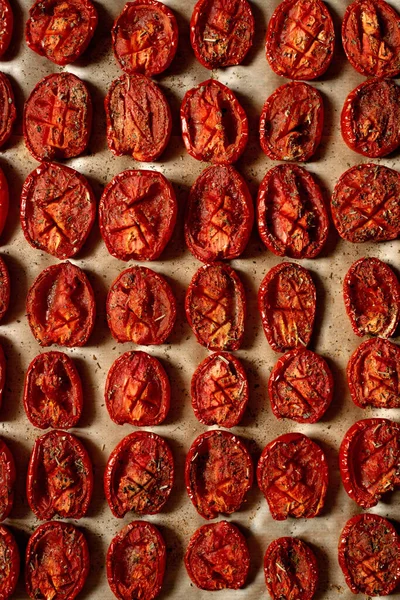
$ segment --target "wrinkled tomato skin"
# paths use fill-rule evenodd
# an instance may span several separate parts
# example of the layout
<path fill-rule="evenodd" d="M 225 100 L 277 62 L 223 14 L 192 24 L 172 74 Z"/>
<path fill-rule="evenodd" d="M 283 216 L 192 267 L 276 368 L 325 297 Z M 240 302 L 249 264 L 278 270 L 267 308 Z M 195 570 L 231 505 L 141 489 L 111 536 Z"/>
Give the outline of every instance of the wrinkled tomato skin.
<path fill-rule="evenodd" d="M 5 176 L 2 170 L 0 168 L 0 236 L 4 229 L 6 223 L 9 207 L 9 190 L 7 181 Z"/>
<path fill-rule="evenodd" d="M 9 274 L 8 269 L 2 257 L 0 257 L 0 321 L 2 321 L 9 307 L 10 301 L 11 286 L 10 282 L 10 278 Z"/>
<path fill-rule="evenodd" d="M 11 598 L 15 590 L 18 581 L 20 570 L 20 557 L 18 547 L 14 538 L 14 537 L 8 528 L 4 526 L 0 526 L 0 568 L 2 575 L 0 583 L 0 597 L 4 600 Z"/>
<path fill-rule="evenodd" d="M 12 509 L 14 500 L 14 488 L 16 477 L 16 470 L 13 455 L 4 441 L 0 439 L 0 521 L 2 521 L 8 517 Z"/>
<path fill-rule="evenodd" d="M 225 521 L 203 525 L 192 535 L 184 557 L 185 566 L 188 574 L 193 583 L 200 589 L 211 591 L 226 589 L 241 589 L 245 584 L 250 568 L 250 554 L 245 538 L 239 529 L 232 523 Z M 208 553 L 215 558 L 219 557 L 218 562 L 210 561 L 210 564 L 203 559 Z"/>
<path fill-rule="evenodd" d="M 3 349 L 1 345 L 0 346 L 0 408 L 2 403 L 2 398 L 5 385 L 6 377 L 6 361 Z"/>
<path fill-rule="evenodd" d="M 4 55 L 9 46 L 12 36 L 14 20 L 13 16 L 13 12 L 9 3 L 8 0 L 0 0 L 0 31 L 1 29 L 0 38 L 0 57 Z"/>
<path fill-rule="evenodd" d="M 4 73 L 0 72 L 0 147 L 3 147 L 10 137 L 12 132 L 13 125 L 17 116 L 14 94 L 9 79 Z"/>
<path fill-rule="evenodd" d="M 108 582 L 111 589 L 118 600 L 131 600 L 135 598 L 142 598 L 146 600 L 152 600 L 157 597 L 161 590 L 166 566 L 166 547 L 163 537 L 155 525 L 145 521 L 133 521 L 119 532 L 112 540 L 107 553 L 106 564 Z M 134 562 L 129 560 L 129 556 L 135 556 Z"/>

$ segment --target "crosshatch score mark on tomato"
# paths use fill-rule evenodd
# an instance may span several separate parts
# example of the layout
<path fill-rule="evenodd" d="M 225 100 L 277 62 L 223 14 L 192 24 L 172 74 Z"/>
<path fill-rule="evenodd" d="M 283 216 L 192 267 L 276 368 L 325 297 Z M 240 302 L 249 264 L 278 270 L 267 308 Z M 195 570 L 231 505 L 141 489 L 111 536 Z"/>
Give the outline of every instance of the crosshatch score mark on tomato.
<path fill-rule="evenodd" d="M 14 538 L 10 530 L 6 527 L 0 525 L 0 559 L 2 574 L 0 582 L 0 596 L 5 600 L 12 597 L 18 581 L 20 570 L 20 557 L 18 547 Z"/>
<path fill-rule="evenodd" d="M 14 122 L 15 122 L 17 115 L 15 104 L 14 94 L 8 77 L 4 73 L 0 72 L 0 148 L 7 142 L 11 135 Z"/>
<path fill-rule="evenodd" d="M 10 513 L 12 509 L 14 501 L 14 488 L 16 477 L 16 471 L 14 459 L 12 454 L 6 443 L 0 438 L 0 521 L 3 521 Z"/>
<path fill-rule="evenodd" d="M 13 31 L 13 27 L 14 21 L 13 12 L 9 3 L 8 0 L 0 0 L 0 57 L 4 55 L 9 46 L 11 39 Z"/>

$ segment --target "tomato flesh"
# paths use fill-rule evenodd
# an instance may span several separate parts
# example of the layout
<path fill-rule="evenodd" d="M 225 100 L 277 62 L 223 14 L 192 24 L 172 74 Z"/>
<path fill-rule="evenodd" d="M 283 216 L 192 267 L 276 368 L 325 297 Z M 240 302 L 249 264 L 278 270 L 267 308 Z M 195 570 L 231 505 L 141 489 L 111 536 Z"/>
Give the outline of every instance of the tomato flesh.
<path fill-rule="evenodd" d="M 13 29 L 13 25 L 14 19 L 12 10 L 8 0 L 0 0 L 0 57 L 4 54 L 8 48 L 11 40 Z"/>
<path fill-rule="evenodd" d="M 14 498 L 14 488 L 16 476 L 15 462 L 12 454 L 5 442 L 0 439 L 0 521 L 3 521 L 10 513 L 13 506 Z"/>
<path fill-rule="evenodd" d="M 9 193 L 8 184 L 4 174 L 0 168 L 0 236 L 3 231 L 7 218 L 9 207 Z"/>
<path fill-rule="evenodd" d="M 17 115 L 15 104 L 14 94 L 9 79 L 5 74 L 0 72 L 0 148 L 4 145 L 11 136 L 13 125 L 16 119 Z M 1 24 L 1 17 L 0 22 Z"/>
<path fill-rule="evenodd" d="M 5 599 L 11 598 L 15 590 L 18 581 L 20 569 L 20 559 L 18 547 L 12 534 L 6 527 L 0 525 L 0 596 Z"/>
<path fill-rule="evenodd" d="M 3 319 L 9 307 L 10 299 L 10 279 L 8 269 L 3 259 L 0 256 L 0 321 Z"/>

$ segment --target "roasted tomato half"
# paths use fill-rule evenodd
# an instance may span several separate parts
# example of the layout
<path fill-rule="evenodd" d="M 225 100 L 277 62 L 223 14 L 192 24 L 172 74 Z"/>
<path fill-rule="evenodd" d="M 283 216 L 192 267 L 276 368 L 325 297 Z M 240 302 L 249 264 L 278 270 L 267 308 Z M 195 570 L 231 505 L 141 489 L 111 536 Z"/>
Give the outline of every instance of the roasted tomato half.
<path fill-rule="evenodd" d="M 400 539 L 393 525 L 386 519 L 378 515 L 369 513 L 356 515 L 347 522 L 340 535 L 338 552 L 339 564 L 344 574 L 347 585 L 354 594 L 362 593 L 368 596 L 381 596 L 388 595 L 398 586 L 400 579 Z"/>
<path fill-rule="evenodd" d="M 126 261 L 133 260 L 155 260 L 160 256 L 171 237 L 175 226 L 177 214 L 177 201 L 172 185 L 162 174 L 156 171 L 140 170 L 127 170 L 116 175 L 104 190 L 99 206 L 99 218 L 100 230 L 109 252 L 118 259 Z"/>
<path fill-rule="evenodd" d="M 7 217 L 9 208 L 9 190 L 7 181 L 5 176 L 2 170 L 0 168 L 0 236 L 2 232 L 3 232 Z"/>
<path fill-rule="evenodd" d="M 130 600 L 134 599 L 153 600 L 159 593 L 162 586 L 166 564 L 166 548 L 164 540 L 158 529 L 152 524 L 145 521 L 133 521 L 119 532 L 113 539 L 108 549 L 106 561 L 108 583 L 115 596 L 120 600 Z"/>
<path fill-rule="evenodd" d="M 29 290 L 26 305 L 28 320 L 33 334 L 41 346 L 56 344 L 69 347 L 82 346 L 86 344 L 94 326 L 95 314 L 95 303 L 93 291 L 88 278 L 82 270 L 68 261 L 45 268 L 35 280 Z"/>
<path fill-rule="evenodd" d="M 13 126 L 17 116 L 13 91 L 9 79 L 4 73 L 0 72 L 0 148 L 7 142 L 11 135 Z M 1 12 L 0 14 L 0 25 L 1 23 Z M 1 32 L 0 34 L 0 45 L 1 43 Z M 0 2 L 0 12 L 1 10 L 1 0 Z"/>
<path fill-rule="evenodd" d="M 2 321 L 9 307 L 10 299 L 10 279 L 8 269 L 2 257 L 0 255 L 0 321 Z"/>
<path fill-rule="evenodd" d="M 224 589 L 238 589 L 244 587 L 250 568 L 250 554 L 245 538 L 238 528 L 233 524 L 226 521 L 208 524 L 198 528 L 191 538 L 184 557 L 186 569 L 190 578 L 197 587 L 204 590 L 213 591 Z"/>
<path fill-rule="evenodd" d="M 14 463 L 13 455 L 4 441 L 0 439 L 0 521 L 3 521 L 10 513 L 13 505 L 14 497 L 14 487 L 16 476 L 15 461 Z"/>
<path fill-rule="evenodd" d="M 355 334 L 361 337 L 368 334 L 386 338 L 390 337 L 395 333 L 400 317 L 400 283 L 391 268 L 385 263 L 374 257 L 358 259 L 350 268 L 345 277 L 343 288 L 345 307 Z"/>
<path fill-rule="evenodd" d="M 220 430 L 212 430 L 199 435 L 191 446 L 186 458 L 185 469 L 185 480 L 187 492 L 194 506 L 200 515 L 207 519 L 214 519 L 220 514 L 230 514 L 239 510 L 253 481 L 253 464 L 249 453 L 241 439 L 229 432 Z"/>
<path fill-rule="evenodd" d="M 182 135 L 188 153 L 198 160 L 219 164 L 231 164 L 238 160 L 248 142 L 248 123 L 246 114 L 236 97 L 230 89 L 218 81 L 211 79 L 198 85 L 187 92 L 184 97 L 181 108 Z"/>
<path fill-rule="evenodd" d="M 258 484 L 268 503 L 272 517 L 276 520 L 284 520 L 289 517 L 300 518 L 313 518 L 320 514 L 323 508 L 328 485 L 328 468 L 325 456 L 321 448 L 308 437 L 300 433 L 289 433 L 281 436 L 269 443 L 262 452 L 257 468 L 257 476 Z"/>
<path fill-rule="evenodd" d="M 5 385 L 6 377 L 6 361 L 3 349 L 1 345 L 0 346 L 0 408 L 1 406 L 3 393 Z"/>
<path fill-rule="evenodd" d="M 0 56 L 3 56 L 7 49 L 10 43 L 12 35 L 14 22 L 12 10 L 8 0 L 0 0 Z"/>
<path fill-rule="evenodd" d="M 82 532 L 71 524 L 58 521 L 52 521 L 41 525 L 35 531 L 30 538 L 26 549 L 25 570 L 25 580 L 26 590 L 30 598 L 34 600 L 73 600 L 83 588 L 89 571 L 89 552 L 87 542 Z"/>
<path fill-rule="evenodd" d="M 159 513 L 167 501 L 171 492 L 174 480 L 174 466 L 172 453 L 166 441 L 156 434 L 144 431 L 137 431 L 125 437 L 115 448 L 108 459 L 104 477 L 104 487 L 107 501 L 114 516 L 121 518 L 128 512 L 132 511 L 140 515 L 147 515 Z"/>
<path fill-rule="evenodd" d="M 20 570 L 20 557 L 18 547 L 12 534 L 5 526 L 0 526 L 0 597 L 4 600 L 8 600 L 13 595 L 18 581 Z"/>

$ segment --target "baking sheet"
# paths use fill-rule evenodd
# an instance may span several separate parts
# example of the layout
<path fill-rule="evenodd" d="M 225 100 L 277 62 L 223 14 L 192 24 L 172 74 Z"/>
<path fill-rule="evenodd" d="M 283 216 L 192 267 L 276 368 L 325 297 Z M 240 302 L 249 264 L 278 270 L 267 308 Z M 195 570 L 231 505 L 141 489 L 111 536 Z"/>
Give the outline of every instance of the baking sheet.
<path fill-rule="evenodd" d="M 237 354 L 246 367 L 250 383 L 250 405 L 240 426 L 231 430 L 251 441 L 255 459 L 268 442 L 287 431 L 301 431 L 319 442 L 329 458 L 330 485 L 323 515 L 311 520 L 272 521 L 265 499 L 254 485 L 242 510 L 227 518 L 239 525 L 247 539 L 252 557 L 250 575 L 245 589 L 218 593 L 219 600 L 267 598 L 262 565 L 264 552 L 273 539 L 286 535 L 300 536 L 315 550 L 321 571 L 317 600 L 353 599 L 337 564 L 337 538 L 347 519 L 361 510 L 348 497 L 341 486 L 337 460 L 338 450 L 343 435 L 357 419 L 372 416 L 400 417 L 400 411 L 362 410 L 352 404 L 344 377 L 348 358 L 361 341 L 352 332 L 342 299 L 342 279 L 352 262 L 362 256 L 377 256 L 396 268 L 400 249 L 399 242 L 355 245 L 339 240 L 334 232 L 319 258 L 300 262 L 311 270 L 318 289 L 317 322 L 310 347 L 326 358 L 335 376 L 335 394 L 332 405 L 320 423 L 304 426 L 291 421 L 278 422 L 271 412 L 267 395 L 268 376 L 279 355 L 271 350 L 263 334 L 255 300 L 261 279 L 280 259 L 264 249 L 255 231 L 243 256 L 231 264 L 239 273 L 247 291 L 248 313 L 244 346 Z M 88 51 L 75 64 L 65 67 L 88 83 L 94 103 L 94 121 L 89 153 L 67 163 L 88 177 L 98 199 L 105 184 L 117 173 L 128 168 L 152 168 L 160 171 L 173 182 L 181 208 L 173 237 L 162 257 L 148 266 L 168 277 L 178 301 L 178 319 L 168 345 L 142 348 L 162 361 L 172 383 L 171 409 L 165 423 L 153 429 L 168 440 L 175 456 L 176 484 L 164 511 L 147 519 L 159 526 L 168 547 L 168 563 L 161 598 L 209 598 L 211 593 L 198 590 L 189 580 L 183 564 L 183 555 L 191 534 L 206 521 L 199 516 L 186 495 L 183 479 L 184 456 L 196 436 L 207 429 L 193 416 L 189 394 L 191 374 L 208 352 L 196 342 L 184 317 L 183 303 L 185 291 L 199 264 L 184 246 L 182 216 L 188 190 L 206 165 L 187 155 L 179 131 L 179 106 L 186 90 L 210 77 L 211 73 L 196 61 L 189 43 L 189 22 L 195 0 L 164 0 L 177 16 L 180 38 L 177 56 L 166 73 L 156 78 L 170 101 L 173 117 L 173 135 L 166 151 L 157 163 L 136 163 L 130 157 L 115 158 L 106 147 L 103 99 L 111 82 L 120 72 L 111 52 L 110 28 L 125 3 L 121 0 L 96 1 L 100 23 Z M 7 522 L 23 550 L 30 534 L 40 523 L 29 510 L 25 497 L 25 480 L 28 460 L 35 438 L 43 432 L 30 425 L 22 407 L 23 377 L 30 361 L 42 350 L 30 332 L 25 313 L 25 300 L 28 288 L 41 270 L 57 260 L 30 247 L 23 237 L 18 216 L 20 190 L 26 175 L 38 165 L 23 145 L 21 119 L 23 102 L 41 77 L 62 70 L 29 50 L 24 41 L 23 30 L 30 4 L 28 0 L 11 0 L 15 16 L 15 29 L 12 44 L 0 67 L 11 78 L 20 114 L 14 136 L 0 155 L 0 166 L 4 169 L 10 185 L 10 213 L 0 248 L 10 270 L 12 286 L 12 303 L 5 321 L 0 327 L 0 339 L 7 357 L 7 385 L 0 414 L 1 432 L 17 460 L 17 480 L 15 506 Z M 108 416 L 103 397 L 105 379 L 112 362 L 133 344 L 116 344 L 108 330 L 105 317 L 105 299 L 108 287 L 121 270 L 129 266 L 108 254 L 96 224 L 83 250 L 73 262 L 85 270 L 94 288 L 98 313 L 95 329 L 86 348 L 64 350 L 76 360 L 84 385 L 84 411 L 79 426 L 71 431 L 84 441 L 94 463 L 95 491 L 87 516 L 76 523 L 85 533 L 90 546 L 91 572 L 80 598 L 103 600 L 113 599 L 105 574 L 105 555 L 111 538 L 136 516 L 129 513 L 122 521 L 112 516 L 103 493 L 102 480 L 105 463 L 114 446 L 135 428 L 115 425 Z M 216 71 L 211 75 L 233 89 L 249 116 L 250 142 L 237 166 L 248 182 L 254 198 L 262 177 L 275 164 L 262 153 L 258 141 L 258 118 L 265 99 L 284 81 L 273 73 L 264 56 L 265 27 L 279 0 L 252 0 L 256 29 L 255 43 L 243 65 Z M 328 5 L 336 26 L 337 44 L 332 65 L 324 77 L 314 84 L 323 94 L 326 113 L 322 145 L 307 167 L 318 179 L 329 195 L 338 177 L 349 167 L 367 160 L 348 149 L 341 138 L 339 126 L 340 111 L 347 93 L 364 79 L 347 63 L 339 40 L 340 20 L 349 1 L 329 0 Z M 399 491 L 371 511 L 392 518 L 399 518 Z M 377 162 L 396 169 L 399 154 Z M 14 598 L 26 598 L 22 577 Z M 392 4 L 400 10 L 398 0 Z"/>

